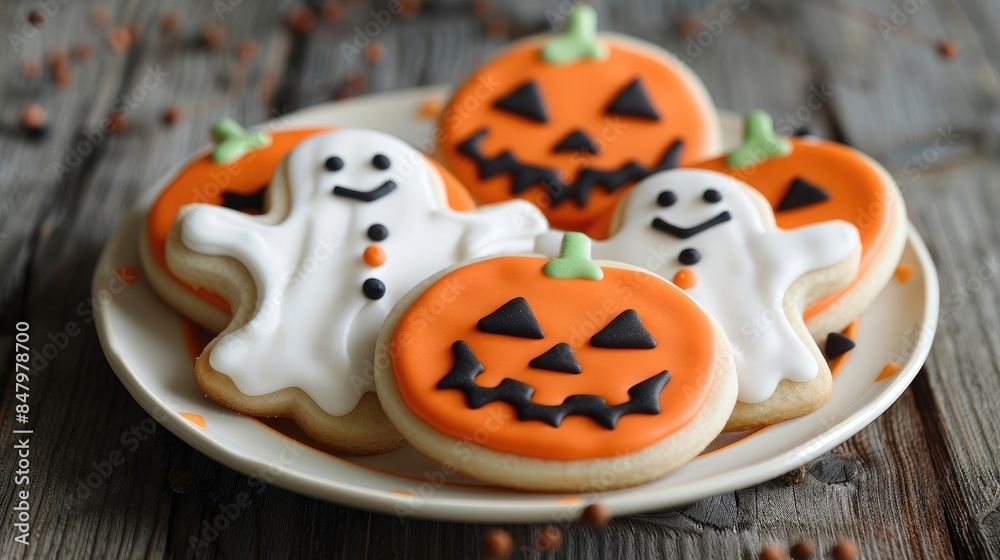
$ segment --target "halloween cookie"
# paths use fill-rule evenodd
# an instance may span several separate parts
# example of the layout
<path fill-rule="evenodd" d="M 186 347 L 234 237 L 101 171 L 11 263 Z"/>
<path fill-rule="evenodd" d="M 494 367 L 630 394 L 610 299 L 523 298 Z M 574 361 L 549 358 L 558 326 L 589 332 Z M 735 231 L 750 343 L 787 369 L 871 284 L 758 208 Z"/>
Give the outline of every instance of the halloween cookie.
<path fill-rule="evenodd" d="M 907 220 L 904 202 L 894 180 L 882 166 L 861 152 L 842 144 L 812 136 L 781 138 L 774 135 L 770 118 L 765 112 L 755 111 L 746 117 L 744 144 L 731 154 L 701 163 L 697 167 L 727 173 L 744 181 L 763 194 L 774 211 L 777 226 L 788 229 L 833 219 L 845 220 L 855 225 L 861 235 L 862 251 L 858 274 L 845 287 L 814 302 L 805 311 L 806 323 L 815 339 L 821 342 L 831 333 L 839 332 L 866 309 L 892 277 L 903 252 L 906 238 Z"/>
<path fill-rule="evenodd" d="M 421 153 L 388 134 L 360 129 L 344 129 L 311 136 L 298 144 L 278 166 L 267 189 L 266 212 L 255 217 L 226 208 L 201 204 L 183 207 L 167 238 L 167 264 L 179 277 L 221 295 L 235 311 L 230 325 L 207 346 L 195 365 L 196 382 L 210 397 L 237 411 L 256 416 L 284 416 L 294 419 L 311 437 L 332 448 L 355 453 L 379 452 L 400 444 L 400 439 L 381 411 L 372 385 L 372 359 L 378 330 L 395 301 L 425 277 L 464 259 L 526 249 L 546 226 L 542 213 L 524 201 L 513 201 L 463 213 L 449 209 L 440 176 Z"/>
<path fill-rule="evenodd" d="M 219 332 L 225 328 L 232 316 L 228 302 L 217 294 L 179 279 L 167 267 L 165 248 L 168 232 L 181 207 L 193 203 L 212 204 L 251 214 L 265 213 L 265 191 L 269 180 L 281 159 L 303 139 L 331 130 L 330 128 L 299 128 L 266 132 L 267 140 L 252 144 L 248 140 L 243 150 L 225 152 L 226 143 L 253 135 L 229 119 L 223 119 L 212 128 L 216 146 L 202 151 L 180 167 L 148 211 L 145 226 L 141 231 L 140 252 L 143 268 L 155 291 L 171 306 L 213 332 Z M 457 210 L 469 210 L 476 207 L 467 192 L 454 177 L 433 160 L 428 158 L 442 178 L 450 207 Z M 216 149 L 223 145 L 223 150 L 216 156 Z"/>
<path fill-rule="evenodd" d="M 428 456 L 461 473 L 507 487 L 554 492 L 596 491 L 631 486 L 659 477 L 690 460 L 718 435 L 730 414 L 736 398 L 736 381 L 730 348 L 719 325 L 685 292 L 649 272 L 622 263 L 589 260 L 589 239 L 581 233 L 567 233 L 558 259 L 533 256 L 500 256 L 458 265 L 439 273 L 417 286 L 394 306 L 380 333 L 376 353 L 376 386 L 386 413 L 409 443 Z"/>
<path fill-rule="evenodd" d="M 517 197 L 538 204 L 554 228 L 587 232 L 592 238 L 605 238 L 615 205 L 636 181 L 658 171 L 701 161 L 720 152 L 720 132 L 715 108 L 699 79 L 682 63 L 660 47 L 624 36 L 596 33 L 596 15 L 592 7 L 580 4 L 571 12 L 566 33 L 537 36 L 518 42 L 481 66 L 458 87 L 442 115 L 439 154 L 447 166 L 480 202 L 495 202 Z"/>
<path fill-rule="evenodd" d="M 854 276 L 861 250 L 856 228 L 844 221 L 829 221 L 790 230 L 777 229 L 769 204 L 754 189 L 728 175 L 705 170 L 681 169 L 654 174 L 638 184 L 621 204 L 610 239 L 595 243 L 594 254 L 599 258 L 615 259 L 656 272 L 683 288 L 720 322 L 732 345 L 739 381 L 739 401 L 726 428 L 731 431 L 753 428 L 807 414 L 828 400 L 832 387 L 831 371 L 805 326 L 801 315 L 806 305 L 846 285 Z M 558 238 L 554 232 L 541 237 L 539 247 L 550 255 Z"/>

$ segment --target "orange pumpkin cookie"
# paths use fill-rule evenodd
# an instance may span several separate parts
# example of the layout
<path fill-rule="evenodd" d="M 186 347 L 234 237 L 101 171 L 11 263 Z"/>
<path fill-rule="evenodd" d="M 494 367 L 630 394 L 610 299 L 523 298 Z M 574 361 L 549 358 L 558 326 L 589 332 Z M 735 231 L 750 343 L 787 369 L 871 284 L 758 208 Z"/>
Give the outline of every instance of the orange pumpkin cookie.
<path fill-rule="evenodd" d="M 784 138 L 774 136 L 770 117 L 761 110 L 747 115 L 744 144 L 733 153 L 701 163 L 697 167 L 725 173 L 743 180 L 764 195 L 774 210 L 777 226 L 787 229 L 838 219 L 852 223 L 859 230 L 862 250 L 858 273 L 847 286 L 812 303 L 805 311 L 806 324 L 815 339 L 822 342 L 830 333 L 840 332 L 867 308 L 893 276 L 905 245 L 907 221 L 904 202 L 894 180 L 882 166 L 863 153 L 845 145 L 811 136 Z"/>
<path fill-rule="evenodd" d="M 735 371 L 729 344 L 717 323 L 684 291 L 642 269 L 610 261 L 590 261 L 590 240 L 581 233 L 566 233 L 561 257 L 507 256 L 484 259 L 446 269 L 416 287 L 394 307 L 382 328 L 376 350 L 376 389 L 389 419 L 411 444 L 426 455 L 464 474 L 505 486 L 532 490 L 576 492 L 626 487 L 657 478 L 693 458 L 720 433 L 737 399 Z"/>
<path fill-rule="evenodd" d="M 478 202 L 495 202 L 519 196 L 540 206 L 554 228 L 582 231 L 599 240 L 605 238 L 616 201 L 637 181 L 657 171 L 698 162 L 719 152 L 720 134 L 715 108 L 699 79 L 682 63 L 657 46 L 623 36 L 596 33 L 596 17 L 592 7 L 581 4 L 572 11 L 565 34 L 536 36 L 517 43 L 476 70 L 457 90 L 442 115 L 439 153 L 446 165 L 469 189 Z"/>
<path fill-rule="evenodd" d="M 252 214 L 263 214 L 266 210 L 266 187 L 275 169 L 288 152 L 306 138 L 329 131 L 330 127 L 317 127 L 271 131 L 267 133 L 268 141 L 241 151 L 215 156 L 215 148 L 206 148 L 181 166 L 149 209 L 145 227 L 141 232 L 140 249 L 142 265 L 151 284 L 161 298 L 181 313 L 214 332 L 223 330 L 231 318 L 231 310 L 225 299 L 206 289 L 181 280 L 167 267 L 165 247 L 168 233 L 181 207 L 193 203 L 217 205 Z M 475 204 L 465 189 L 455 178 L 432 159 L 428 158 L 440 175 L 445 187 L 450 207 L 456 210 L 472 210 Z M 214 135 L 217 145 L 249 134 L 229 119 L 216 123 Z"/>

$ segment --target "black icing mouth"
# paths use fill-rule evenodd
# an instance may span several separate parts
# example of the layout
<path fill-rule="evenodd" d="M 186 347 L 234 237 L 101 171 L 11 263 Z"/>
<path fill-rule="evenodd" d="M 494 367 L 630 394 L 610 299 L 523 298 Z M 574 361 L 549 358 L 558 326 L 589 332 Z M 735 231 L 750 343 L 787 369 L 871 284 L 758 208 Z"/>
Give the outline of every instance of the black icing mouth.
<path fill-rule="evenodd" d="M 625 185 L 642 179 L 654 173 L 677 167 L 683 148 L 683 141 L 678 139 L 670 143 L 656 165 L 648 168 L 631 160 L 614 169 L 600 169 L 588 166 L 581 169 L 573 183 L 563 183 L 559 178 L 559 172 L 553 168 L 530 165 L 519 160 L 508 149 L 493 157 L 484 156 L 480 146 L 482 138 L 488 134 L 488 128 L 481 128 L 456 147 L 460 153 L 470 158 L 477 164 L 479 179 L 486 179 L 505 172 L 511 177 L 511 193 L 517 194 L 536 184 L 546 189 L 551 199 L 552 206 L 557 206 L 568 198 L 574 199 L 579 207 L 586 207 L 592 188 L 600 186 L 610 194 Z"/>
<path fill-rule="evenodd" d="M 468 407 L 477 409 L 491 402 L 500 401 L 513 405 L 520 421 L 538 420 L 557 428 L 566 416 L 573 415 L 587 416 L 608 429 L 614 429 L 620 417 L 627 414 L 647 414 L 652 415 L 661 413 L 659 397 L 670 378 L 669 372 L 665 370 L 629 388 L 630 401 L 611 406 L 600 396 L 584 394 L 568 396 L 560 405 L 546 405 L 534 403 L 531 399 L 534 389 L 525 383 L 506 377 L 495 387 L 483 387 L 476 384 L 474 379 L 485 370 L 467 344 L 459 339 L 452 346 L 455 362 L 454 366 L 436 386 L 440 389 L 459 389 L 465 393 Z"/>
<path fill-rule="evenodd" d="M 342 186 L 334 186 L 333 194 L 337 196 L 341 196 L 358 200 L 366 203 L 375 201 L 387 195 L 396 189 L 397 185 L 393 180 L 388 180 L 377 188 L 367 191 L 357 190 Z"/>
<path fill-rule="evenodd" d="M 652 227 L 664 233 L 680 239 L 686 239 L 732 219 L 729 211 L 723 211 L 722 213 L 698 225 L 688 228 L 683 228 L 670 223 L 658 217 L 652 219 Z"/>

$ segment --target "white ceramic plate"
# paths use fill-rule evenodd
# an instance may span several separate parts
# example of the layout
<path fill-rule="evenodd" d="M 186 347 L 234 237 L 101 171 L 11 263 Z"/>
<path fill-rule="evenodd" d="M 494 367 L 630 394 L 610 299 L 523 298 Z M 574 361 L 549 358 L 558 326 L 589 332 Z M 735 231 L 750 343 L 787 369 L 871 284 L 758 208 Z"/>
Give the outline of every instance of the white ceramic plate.
<path fill-rule="evenodd" d="M 92 279 L 96 324 L 108 360 L 127 389 L 146 411 L 171 431 L 203 453 L 232 468 L 302 494 L 355 507 L 411 517 L 470 522 L 526 522 L 564 520 L 576 517 L 582 507 L 598 499 L 615 514 L 633 513 L 689 503 L 708 496 L 754 485 L 796 468 L 849 438 L 875 419 L 897 399 L 918 372 L 929 351 L 938 318 L 939 292 L 936 270 L 919 235 L 912 228 L 903 260 L 917 271 L 906 284 L 893 280 L 859 322 L 858 345 L 836 376 L 832 399 L 814 414 L 751 433 L 721 436 L 705 453 L 677 471 L 640 487 L 588 495 L 540 494 L 506 490 L 453 475 L 407 447 L 375 457 L 335 456 L 298 442 L 295 427 L 281 421 L 266 423 L 232 412 L 205 397 L 194 383 L 182 318 L 158 298 L 141 275 L 126 288 L 120 279 L 139 267 L 138 234 L 145 210 L 163 184 L 151 190 L 145 204 L 130 213 L 104 252 Z M 445 88 L 424 88 L 362 98 L 314 107 L 284 118 L 271 126 L 319 125 L 362 126 L 386 130 L 424 149 L 435 121 L 417 118 L 417 107 L 431 95 L 446 96 Z M 724 119 L 725 136 L 731 141 L 738 135 L 739 120 L 730 115 Z M 884 365 L 891 360 L 902 367 L 895 375 L 878 380 Z"/>

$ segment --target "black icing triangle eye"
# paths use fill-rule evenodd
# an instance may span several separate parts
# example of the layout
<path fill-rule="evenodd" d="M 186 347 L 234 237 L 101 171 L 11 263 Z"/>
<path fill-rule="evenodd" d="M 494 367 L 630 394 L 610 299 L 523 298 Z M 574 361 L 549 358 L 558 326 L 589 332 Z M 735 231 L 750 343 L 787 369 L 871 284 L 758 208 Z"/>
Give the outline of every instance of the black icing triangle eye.
<path fill-rule="evenodd" d="M 523 84 L 510 93 L 494 102 L 494 107 L 541 123 L 547 122 L 547 113 L 538 88 L 535 82 L 530 81 Z"/>
<path fill-rule="evenodd" d="M 553 148 L 553 152 L 580 151 L 596 154 L 598 151 L 591 138 L 580 130 L 574 130 L 564 138 Z"/>
<path fill-rule="evenodd" d="M 796 177 L 791 183 L 788 190 L 780 202 L 777 207 L 777 211 L 784 211 L 811 205 L 825 201 L 830 198 L 830 194 L 825 190 L 803 179 Z"/>
<path fill-rule="evenodd" d="M 600 331 L 593 336 L 590 340 L 591 345 L 601 348 L 628 349 L 650 349 L 656 347 L 656 341 L 643 325 L 636 311 L 628 308 L 612 320 Z"/>
<path fill-rule="evenodd" d="M 509 301 L 493 312 L 478 321 L 477 328 L 483 332 L 524 338 L 543 339 L 544 335 L 539 324 L 526 300 L 522 297 L 518 297 Z"/>
<path fill-rule="evenodd" d="M 565 343 L 558 343 L 548 350 L 530 361 L 528 367 L 563 373 L 578 374 L 582 372 L 582 368 L 576 359 L 571 347 Z"/>
<path fill-rule="evenodd" d="M 613 114 L 631 116 L 652 120 L 659 120 L 659 114 L 653 106 L 640 80 L 637 77 L 620 91 L 608 106 L 606 110 L 607 114 Z"/>

